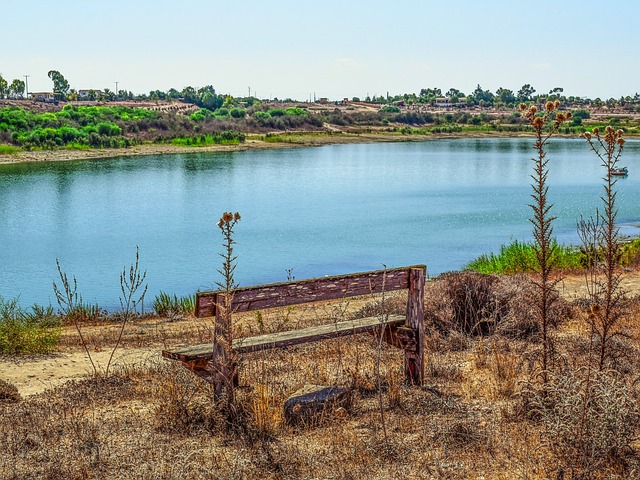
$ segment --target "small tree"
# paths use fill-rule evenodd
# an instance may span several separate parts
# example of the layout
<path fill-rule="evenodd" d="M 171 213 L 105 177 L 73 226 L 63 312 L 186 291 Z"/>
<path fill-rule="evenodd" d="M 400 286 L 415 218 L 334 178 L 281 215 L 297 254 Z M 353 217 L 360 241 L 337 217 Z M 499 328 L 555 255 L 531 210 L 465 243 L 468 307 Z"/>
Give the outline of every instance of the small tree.
<path fill-rule="evenodd" d="M 557 111 L 560 105 L 559 101 L 546 103 L 544 112 L 538 113 L 537 106 L 521 104 L 520 109 L 523 115 L 534 128 L 536 139 L 534 147 L 537 154 L 532 160 L 534 164 L 534 172 L 531 176 L 533 193 L 531 195 L 533 202 L 530 206 L 534 214 L 530 220 L 533 226 L 534 248 L 538 265 L 538 272 L 539 278 L 534 282 L 539 291 L 537 310 L 541 333 L 543 350 L 542 359 L 543 381 L 547 384 L 548 376 L 550 348 L 548 328 L 550 321 L 550 309 L 555 298 L 552 293 L 555 283 L 551 278 L 552 266 L 552 259 L 556 246 L 552 239 L 552 221 L 556 218 L 549 214 L 552 207 L 547 198 L 548 190 L 547 180 L 548 174 L 548 160 L 545 149 L 550 139 L 558 130 L 561 124 L 571 117 L 571 112 L 563 113 Z"/>
<path fill-rule="evenodd" d="M 579 234 L 584 245 L 587 261 L 587 268 L 585 272 L 589 296 L 592 304 L 587 314 L 587 320 L 598 344 L 598 369 L 603 370 L 607 359 L 610 355 L 610 345 L 612 340 L 623 333 L 618 327 L 619 321 L 625 312 L 626 294 L 620 285 L 621 275 L 618 265 L 621 246 L 618 229 L 615 223 L 617 215 L 615 184 L 617 180 L 613 173 L 618 167 L 618 162 L 624 147 L 623 130 L 616 130 L 608 125 L 605 130 L 605 135 L 601 136 L 599 129 L 595 127 L 592 132 L 587 132 L 583 135 L 592 150 L 600 160 L 601 166 L 605 169 L 604 184 L 604 193 L 602 197 L 603 211 L 597 210 L 595 217 L 587 221 L 581 220 L 578 226 Z"/>
<path fill-rule="evenodd" d="M 9 95 L 15 98 L 22 98 L 25 90 L 25 82 L 19 79 L 14 79 L 8 87 Z"/>
<path fill-rule="evenodd" d="M 66 100 L 70 87 L 68 82 L 65 78 L 60 72 L 55 70 L 48 71 L 48 77 L 52 80 L 53 84 L 53 88 L 54 98 L 57 100 Z"/>

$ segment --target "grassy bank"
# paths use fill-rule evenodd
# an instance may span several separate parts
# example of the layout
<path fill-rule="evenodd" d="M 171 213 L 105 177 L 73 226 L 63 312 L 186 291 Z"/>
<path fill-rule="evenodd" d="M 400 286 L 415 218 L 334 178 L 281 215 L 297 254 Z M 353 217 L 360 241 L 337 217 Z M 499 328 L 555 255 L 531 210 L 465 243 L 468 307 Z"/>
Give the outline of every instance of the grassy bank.
<path fill-rule="evenodd" d="M 538 265 L 535 250 L 532 243 L 520 242 L 516 240 L 507 245 L 502 245 L 497 253 L 484 254 L 466 265 L 464 269 L 486 274 L 502 274 L 531 273 L 536 271 Z M 561 245 L 554 241 L 553 245 L 554 253 L 551 260 L 554 268 L 564 271 L 574 271 L 583 269 L 586 263 L 586 253 L 578 247 Z M 637 267 L 640 263 L 640 239 L 633 239 L 622 246 L 618 261 L 621 267 Z"/>

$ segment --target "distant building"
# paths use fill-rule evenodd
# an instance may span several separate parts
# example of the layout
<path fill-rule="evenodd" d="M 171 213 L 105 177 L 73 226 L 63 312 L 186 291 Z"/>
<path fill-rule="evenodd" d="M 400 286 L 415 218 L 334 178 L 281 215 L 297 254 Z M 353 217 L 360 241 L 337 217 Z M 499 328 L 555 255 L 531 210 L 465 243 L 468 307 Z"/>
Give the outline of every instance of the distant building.
<path fill-rule="evenodd" d="M 442 97 L 436 97 L 434 104 L 437 107 L 449 107 L 454 105 L 450 98 Z"/>
<path fill-rule="evenodd" d="M 437 97 L 434 101 L 433 106 L 440 107 L 466 106 L 466 97 L 459 98 L 454 102 L 452 98 L 446 97 Z"/>
<path fill-rule="evenodd" d="M 319 103 L 324 105 L 328 104 L 328 98 L 324 97 L 323 97 L 319 99 Z"/>
<path fill-rule="evenodd" d="M 29 94 L 32 100 L 44 102 L 48 100 L 53 102 L 54 98 L 54 93 L 52 92 L 30 92 Z"/>
<path fill-rule="evenodd" d="M 104 93 L 101 90 L 97 89 L 90 89 L 88 90 L 84 89 L 80 89 L 82 90 L 78 90 L 78 99 L 81 100 L 90 100 L 95 99 Z"/>

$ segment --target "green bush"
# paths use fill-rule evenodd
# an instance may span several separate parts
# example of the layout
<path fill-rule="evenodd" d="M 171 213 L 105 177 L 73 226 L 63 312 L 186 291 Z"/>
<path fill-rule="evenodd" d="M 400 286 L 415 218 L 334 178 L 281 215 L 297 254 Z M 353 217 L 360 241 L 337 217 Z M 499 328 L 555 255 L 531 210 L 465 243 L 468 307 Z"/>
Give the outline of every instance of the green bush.
<path fill-rule="evenodd" d="M 161 291 L 155 298 L 153 302 L 152 307 L 158 316 L 169 318 L 173 318 L 177 316 L 181 316 L 186 314 L 190 315 L 195 312 L 195 295 L 179 297 L 176 295 L 171 295 Z"/>
<path fill-rule="evenodd" d="M 619 262 L 622 266 L 631 267 L 640 265 L 640 238 L 636 238 L 630 242 L 623 245 L 620 252 L 620 258 Z"/>
<path fill-rule="evenodd" d="M 230 110 L 230 115 L 234 118 L 243 118 L 246 116 L 246 112 L 244 109 L 234 108 Z"/>
<path fill-rule="evenodd" d="M 53 312 L 47 309 L 34 310 L 30 313 L 23 310 L 16 299 L 6 301 L 0 296 L 0 354 L 40 354 L 49 353 L 57 347 L 61 333 L 59 323 L 48 314 Z M 42 318 L 41 313 L 47 314 Z"/>
<path fill-rule="evenodd" d="M 536 271 L 538 264 L 533 243 L 521 242 L 516 240 L 508 245 L 502 245 L 498 254 L 484 254 L 466 265 L 465 269 L 487 274 L 492 273 L 502 274 L 529 273 Z M 578 269 L 582 267 L 582 255 L 579 250 L 559 244 L 553 240 L 553 246 L 555 249 L 554 255 L 551 260 L 555 268 L 562 269 Z"/>

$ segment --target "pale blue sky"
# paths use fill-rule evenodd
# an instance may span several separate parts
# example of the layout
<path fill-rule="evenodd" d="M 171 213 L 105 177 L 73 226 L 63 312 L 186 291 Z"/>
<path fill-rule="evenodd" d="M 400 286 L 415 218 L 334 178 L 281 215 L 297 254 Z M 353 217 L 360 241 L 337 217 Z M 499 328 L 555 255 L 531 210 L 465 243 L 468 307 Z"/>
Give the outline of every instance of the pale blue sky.
<path fill-rule="evenodd" d="M 611 0 L 607 2 L 563 0 L 550 1 L 488 0 L 303 1 L 127 0 L 96 1 L 86 0 L 33 0 L 27 3 L 3 0 L 0 7 L 1 25 L 0 74 L 9 81 L 29 74 L 29 91 L 52 90 L 47 71 L 58 69 L 75 89 L 115 89 L 115 85 L 137 93 L 212 84 L 218 92 L 245 96 L 249 87 L 261 97 L 308 99 L 310 94 L 335 99 L 345 97 L 418 92 L 421 88 L 438 87 L 445 91 L 453 86 L 468 94 L 478 83 L 485 89 L 509 88 L 516 91 L 527 82 L 543 94 L 559 85 L 568 95 L 608 98 L 640 92 L 640 3 L 636 0 Z"/>

